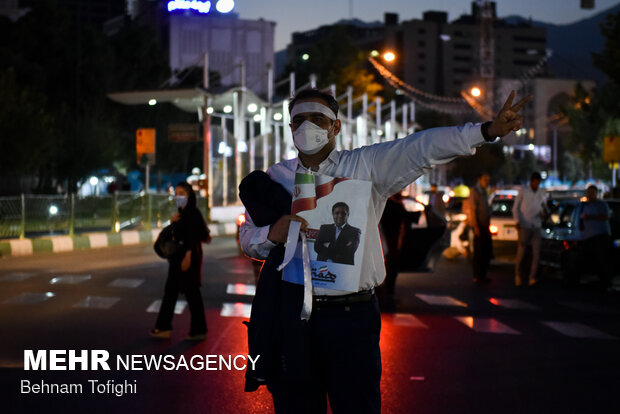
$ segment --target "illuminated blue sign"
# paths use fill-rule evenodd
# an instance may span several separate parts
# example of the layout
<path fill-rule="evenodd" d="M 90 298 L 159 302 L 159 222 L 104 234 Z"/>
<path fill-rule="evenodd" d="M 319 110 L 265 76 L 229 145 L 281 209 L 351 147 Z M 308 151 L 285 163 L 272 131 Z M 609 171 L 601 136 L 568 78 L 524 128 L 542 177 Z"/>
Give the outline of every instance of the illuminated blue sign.
<path fill-rule="evenodd" d="M 189 0 L 174 0 L 168 2 L 167 7 L 168 11 L 171 12 L 179 10 L 191 10 L 196 11 L 200 13 L 206 14 L 211 11 L 211 1 Z M 220 13 L 228 13 L 233 10 L 234 6 L 234 0 L 218 0 L 216 6 L 216 10 Z"/>
<path fill-rule="evenodd" d="M 169 1 L 167 5 L 168 11 L 171 12 L 177 10 L 193 10 L 197 11 L 201 13 L 209 13 L 211 8 L 211 1 L 186 0 L 175 0 L 173 1 Z"/>

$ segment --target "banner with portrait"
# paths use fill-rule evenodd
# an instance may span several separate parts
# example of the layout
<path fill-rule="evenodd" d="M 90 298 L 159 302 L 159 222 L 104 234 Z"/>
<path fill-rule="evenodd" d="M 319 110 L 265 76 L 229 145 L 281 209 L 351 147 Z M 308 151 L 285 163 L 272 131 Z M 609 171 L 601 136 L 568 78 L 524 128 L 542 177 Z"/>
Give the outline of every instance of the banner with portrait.
<path fill-rule="evenodd" d="M 291 212 L 304 218 L 309 223 L 306 236 L 313 287 L 318 287 L 351 292 L 358 292 L 362 266 L 371 191 L 371 182 L 344 178 L 337 178 L 324 175 L 296 173 Z M 302 244 L 298 242 L 293 259 L 283 268 L 283 279 L 289 282 L 300 284 L 304 284 L 303 273 Z"/>

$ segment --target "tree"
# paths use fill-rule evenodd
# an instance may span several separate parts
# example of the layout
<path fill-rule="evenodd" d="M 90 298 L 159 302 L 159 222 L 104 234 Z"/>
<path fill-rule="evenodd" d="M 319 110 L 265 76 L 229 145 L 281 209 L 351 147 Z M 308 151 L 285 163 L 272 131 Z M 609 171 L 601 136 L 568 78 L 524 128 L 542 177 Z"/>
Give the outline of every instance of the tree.
<path fill-rule="evenodd" d="M 36 187 L 17 189 L 21 191 L 51 192 L 60 184 L 65 190 L 75 191 L 78 182 L 101 169 L 135 167 L 135 128 L 157 125 L 161 134 L 166 130 L 165 120 L 177 120 L 181 123 L 189 117 L 170 105 L 162 105 L 155 108 L 121 108 L 106 97 L 107 93 L 120 90 L 155 89 L 169 77 L 166 51 L 161 45 L 155 32 L 130 22 L 114 36 L 108 37 L 98 28 L 69 15 L 53 0 L 43 0 L 33 5 L 30 12 L 15 23 L 4 19 L 0 25 L 0 135 L 10 144 L 9 151 L 3 150 L 0 162 L 0 171 L 3 177 L 16 176 L 36 176 Z M 167 146 L 165 140 L 160 138 L 161 146 Z"/>
<path fill-rule="evenodd" d="M 316 74 L 320 85 L 326 85 L 335 84 L 338 95 L 344 93 L 349 85 L 353 87 L 353 96 L 358 97 L 364 93 L 368 93 L 368 102 L 372 102 L 383 89 L 382 85 L 376 82 L 374 74 L 369 71 L 366 53 L 353 44 L 345 26 L 337 25 L 329 29 L 322 39 L 310 48 L 308 60 L 294 65 L 289 65 L 289 69 L 294 68 L 299 83 L 308 82 L 310 74 Z"/>
<path fill-rule="evenodd" d="M 597 88 L 591 95 L 580 84 L 576 87 L 570 105 L 562 107 L 562 111 L 568 118 L 572 129 L 570 146 L 569 151 L 577 155 L 581 159 L 581 164 L 588 174 L 592 172 L 596 177 L 609 177 L 609 167 L 602 162 L 603 137 L 608 134 L 620 134 L 620 101 L 618 97 L 620 93 L 620 12 L 608 15 L 605 23 L 601 25 L 601 31 L 605 38 L 605 44 L 601 53 L 592 53 L 594 65 L 609 76 L 610 82 Z"/>
<path fill-rule="evenodd" d="M 613 14 L 607 14 L 605 23 L 601 24 L 601 31 L 606 40 L 603 49 L 600 53 L 592 53 L 593 61 L 594 65 L 604 73 L 614 82 L 620 86 L 620 12 Z"/>

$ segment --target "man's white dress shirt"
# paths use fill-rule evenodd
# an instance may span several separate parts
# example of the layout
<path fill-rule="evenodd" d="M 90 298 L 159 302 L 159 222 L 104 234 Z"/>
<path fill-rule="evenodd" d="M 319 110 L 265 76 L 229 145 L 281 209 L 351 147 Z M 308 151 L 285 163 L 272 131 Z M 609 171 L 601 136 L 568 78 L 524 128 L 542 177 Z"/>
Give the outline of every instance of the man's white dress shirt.
<path fill-rule="evenodd" d="M 317 171 L 308 170 L 297 158 L 284 161 L 269 167 L 267 174 L 292 194 L 296 172 L 323 174 L 334 177 L 341 177 L 372 182 L 371 199 L 367 227 L 363 233 L 366 237 L 359 290 L 366 290 L 378 286 L 386 276 L 378 228 L 379 223 L 387 198 L 396 193 L 425 173 L 435 164 L 444 164 L 459 156 L 475 154 L 475 148 L 485 143 L 480 124 L 469 123 L 458 127 L 442 127 L 425 130 L 408 136 L 404 138 L 363 147 L 352 150 L 334 151 L 320 164 Z M 250 216 L 246 213 L 246 221 L 240 228 L 240 243 L 244 252 L 253 258 L 264 259 L 275 244 L 267 239 L 269 226 L 259 227 L 255 226 Z M 347 292 L 315 287 L 312 292 L 316 295 L 341 295 Z"/>
<path fill-rule="evenodd" d="M 515 200 L 513 207 L 513 218 L 525 229 L 542 228 L 542 222 L 540 214 L 545 209 L 544 205 L 546 201 L 546 194 L 545 190 L 539 187 L 537 191 L 533 191 L 530 185 L 525 185 L 519 192 Z"/>

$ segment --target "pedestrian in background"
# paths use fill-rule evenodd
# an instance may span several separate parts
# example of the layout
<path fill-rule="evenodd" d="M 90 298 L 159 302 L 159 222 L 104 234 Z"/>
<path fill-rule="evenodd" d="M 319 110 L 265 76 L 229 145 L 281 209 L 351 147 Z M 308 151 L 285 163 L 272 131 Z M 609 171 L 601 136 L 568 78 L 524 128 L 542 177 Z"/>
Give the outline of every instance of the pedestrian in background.
<path fill-rule="evenodd" d="M 186 340 L 205 340 L 207 328 L 202 297 L 200 292 L 202 257 L 202 242 L 209 243 L 211 239 L 208 228 L 201 214 L 196 205 L 196 196 L 191 185 L 186 182 L 181 182 L 175 186 L 175 201 L 179 211 L 170 218 L 174 236 L 180 246 L 180 252 L 169 260 L 169 269 L 162 302 L 155 327 L 150 333 L 152 337 L 163 338 L 170 338 L 172 329 L 172 319 L 179 292 L 184 293 L 191 314 L 190 330 Z"/>
<path fill-rule="evenodd" d="M 594 185 L 589 185 L 586 191 L 587 202 L 580 204 L 580 226 L 583 232 L 583 237 L 584 253 L 588 263 L 592 266 L 599 276 L 601 287 L 606 290 L 611 287 L 612 265 L 611 261 L 612 249 L 611 229 L 609 220 L 610 218 L 610 209 L 608 205 L 605 201 L 597 199 L 598 188 Z"/>
<path fill-rule="evenodd" d="M 515 200 L 513 208 L 513 216 L 517 223 L 517 228 L 519 235 L 517 254 L 515 265 L 515 286 L 522 286 L 522 267 L 526 249 L 529 245 L 532 251 L 531 264 L 528 279 L 529 286 L 535 286 L 538 282 L 537 273 L 540 254 L 542 220 L 546 211 L 546 191 L 539 186 L 542 180 L 540 173 L 534 171 L 530 178 L 529 185 L 523 187 L 519 192 Z"/>
<path fill-rule="evenodd" d="M 377 288 L 378 297 L 383 310 L 389 310 L 393 308 L 395 304 L 394 300 L 395 286 L 398 273 L 399 272 L 401 248 L 405 230 L 405 222 L 406 210 L 403 201 L 402 193 L 398 192 L 387 199 L 384 211 L 380 220 L 380 225 L 384 252 L 386 274 L 385 279 L 383 284 Z"/>
<path fill-rule="evenodd" d="M 486 173 L 482 173 L 478 176 L 476 185 L 471 189 L 468 204 L 469 209 L 468 218 L 469 224 L 474 232 L 473 251 L 473 279 L 474 283 L 485 283 L 491 280 L 486 276 L 493 256 L 492 241 L 489 227 L 490 225 L 490 210 L 488 198 L 488 188 L 490 181 L 490 176 Z"/>

